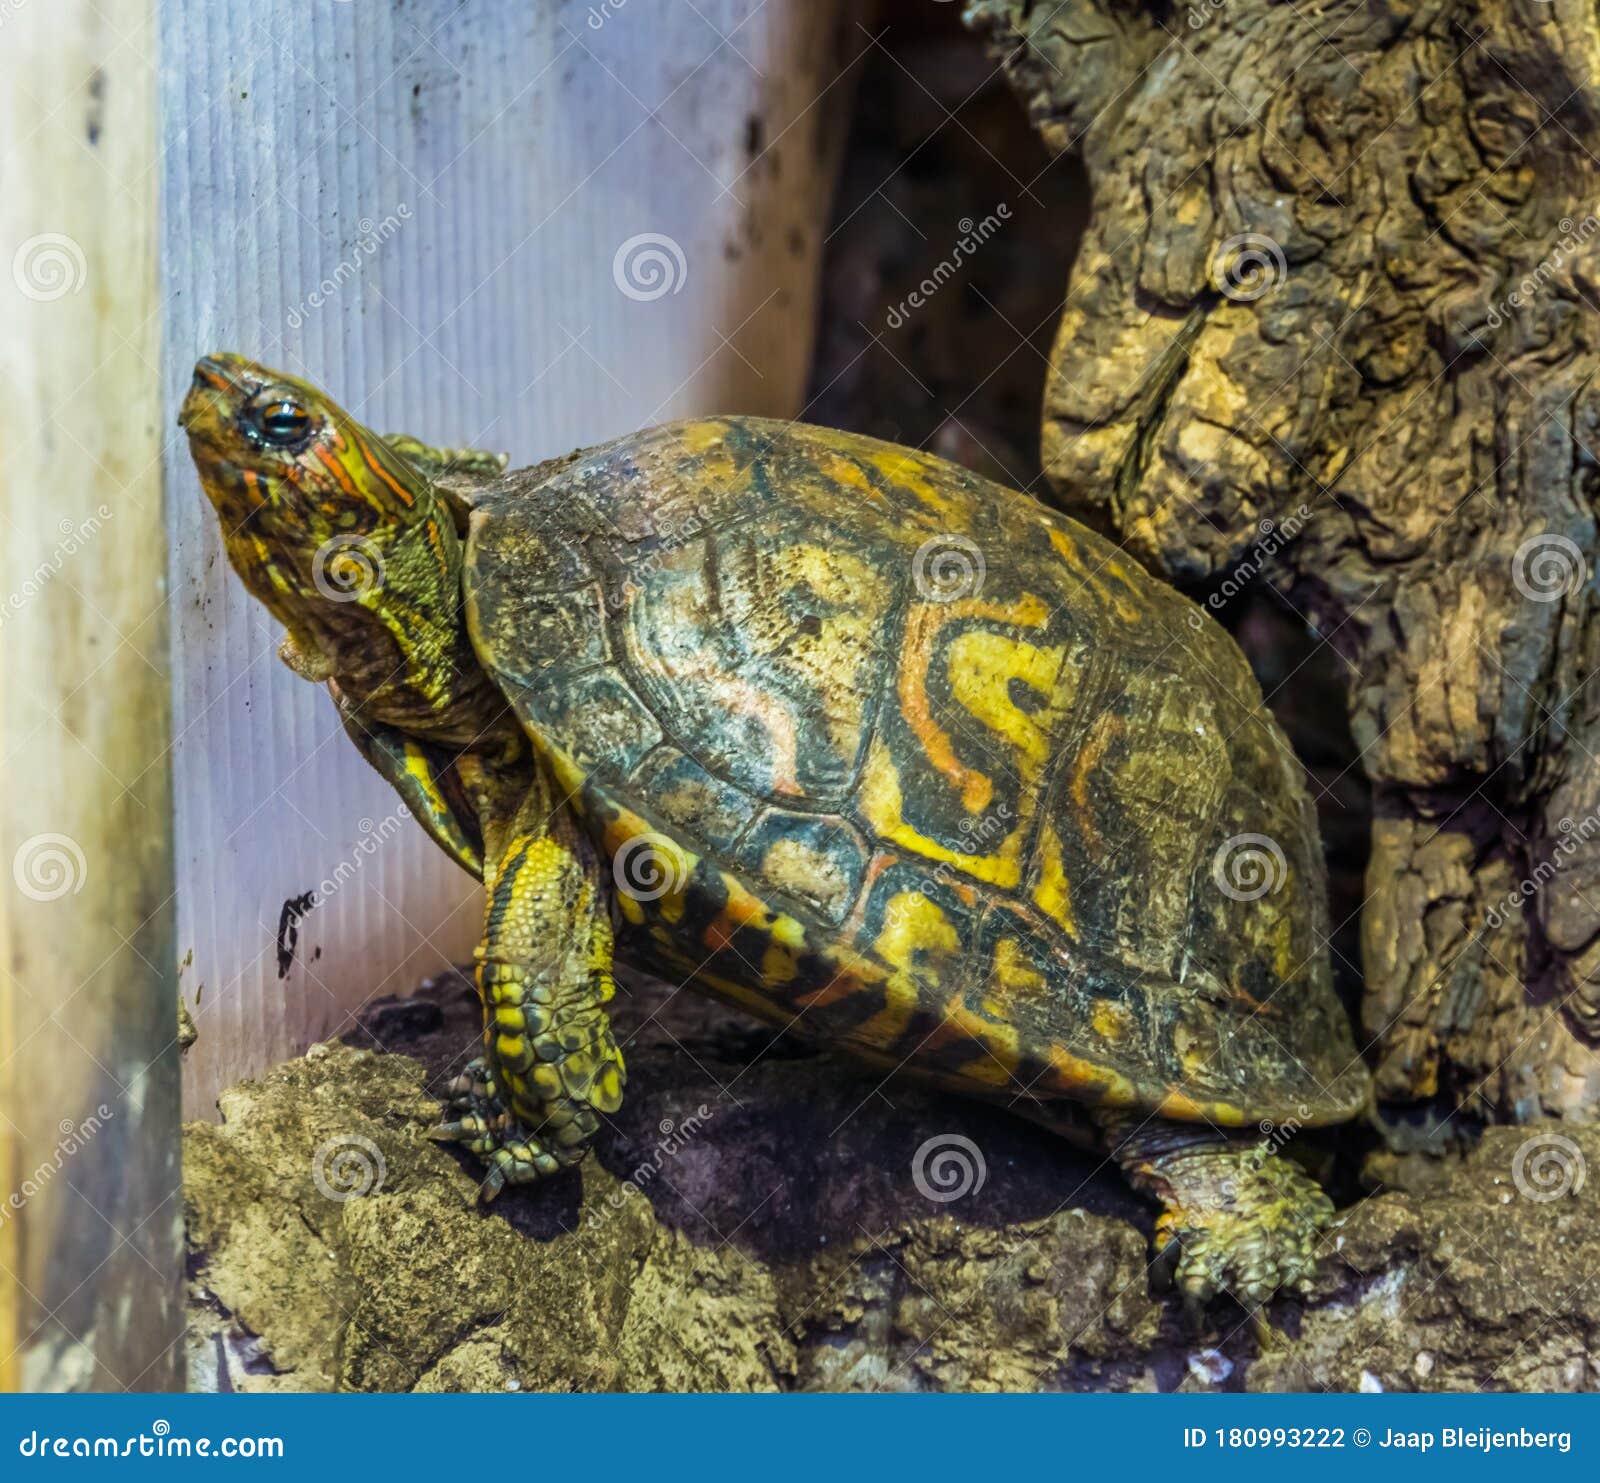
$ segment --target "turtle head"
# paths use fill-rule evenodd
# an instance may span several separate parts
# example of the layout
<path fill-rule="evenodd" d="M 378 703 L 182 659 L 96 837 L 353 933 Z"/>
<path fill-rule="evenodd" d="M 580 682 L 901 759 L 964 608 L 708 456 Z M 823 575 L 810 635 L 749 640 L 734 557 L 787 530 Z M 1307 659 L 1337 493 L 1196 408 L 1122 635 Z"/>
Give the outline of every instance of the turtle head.
<path fill-rule="evenodd" d="M 236 355 L 220 354 L 201 358 L 179 416 L 206 493 L 219 518 L 230 560 L 251 590 L 288 623 L 284 608 L 322 601 L 356 601 L 380 574 L 387 552 L 401 532 L 438 512 L 426 478 L 314 386 Z"/>
<path fill-rule="evenodd" d="M 325 395 L 302 380 L 230 353 L 202 357 L 179 415 L 204 489 L 217 515 L 228 559 L 244 583 L 289 631 L 282 657 L 307 678 L 334 680 L 347 698 L 379 715 L 387 710 L 404 717 L 445 704 L 452 676 L 471 655 L 460 616 L 461 549 L 451 515 L 424 473 Z"/>

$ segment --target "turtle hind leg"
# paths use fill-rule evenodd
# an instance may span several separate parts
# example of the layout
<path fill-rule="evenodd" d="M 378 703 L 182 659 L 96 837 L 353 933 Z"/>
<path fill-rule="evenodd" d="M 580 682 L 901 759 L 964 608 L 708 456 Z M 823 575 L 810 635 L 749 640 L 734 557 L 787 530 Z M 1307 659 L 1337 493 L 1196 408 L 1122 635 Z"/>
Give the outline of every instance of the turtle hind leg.
<path fill-rule="evenodd" d="M 1334 1209 L 1323 1189 L 1291 1162 L 1260 1143 L 1226 1136 L 1206 1126 L 1127 1114 L 1096 1117 L 1112 1153 L 1136 1189 L 1162 1204 L 1154 1238 L 1158 1259 L 1175 1259 L 1174 1280 L 1190 1315 L 1197 1315 L 1213 1297 L 1225 1292 L 1255 1314 L 1279 1291 L 1308 1292 Z"/>

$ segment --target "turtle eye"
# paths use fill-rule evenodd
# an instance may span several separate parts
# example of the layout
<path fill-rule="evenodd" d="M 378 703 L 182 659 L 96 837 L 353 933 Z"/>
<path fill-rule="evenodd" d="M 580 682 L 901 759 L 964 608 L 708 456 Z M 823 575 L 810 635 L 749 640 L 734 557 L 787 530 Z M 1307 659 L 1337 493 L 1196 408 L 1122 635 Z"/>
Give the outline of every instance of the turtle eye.
<path fill-rule="evenodd" d="M 310 431 L 312 420 L 308 411 L 292 397 L 279 392 L 265 394 L 249 408 L 250 423 L 263 439 L 271 444 L 282 447 L 292 446 L 303 440 Z"/>

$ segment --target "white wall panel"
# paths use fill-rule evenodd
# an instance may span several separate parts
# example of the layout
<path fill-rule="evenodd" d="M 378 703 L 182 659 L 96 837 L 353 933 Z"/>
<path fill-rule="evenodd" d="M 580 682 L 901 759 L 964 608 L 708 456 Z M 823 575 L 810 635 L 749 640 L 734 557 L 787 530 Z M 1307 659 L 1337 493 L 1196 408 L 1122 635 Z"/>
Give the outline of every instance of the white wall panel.
<path fill-rule="evenodd" d="M 793 413 L 804 385 L 833 136 L 847 85 L 835 85 L 841 0 L 595 0 L 250 0 L 166 0 L 162 7 L 164 359 L 169 426 L 198 353 L 230 348 L 314 379 L 375 428 L 508 450 L 518 465 L 674 416 L 714 410 Z M 168 462 L 174 636 L 179 935 L 183 990 L 200 1035 L 185 1064 L 189 1116 L 206 1115 L 219 1088 L 342 1028 L 353 1007 L 374 993 L 397 991 L 471 951 L 479 911 L 470 882 L 434 849 L 343 737 L 326 696 L 277 662 L 275 626 L 233 580 L 176 430 Z M 284 903 L 316 891 L 287 974 L 280 978 L 275 944 Z"/>

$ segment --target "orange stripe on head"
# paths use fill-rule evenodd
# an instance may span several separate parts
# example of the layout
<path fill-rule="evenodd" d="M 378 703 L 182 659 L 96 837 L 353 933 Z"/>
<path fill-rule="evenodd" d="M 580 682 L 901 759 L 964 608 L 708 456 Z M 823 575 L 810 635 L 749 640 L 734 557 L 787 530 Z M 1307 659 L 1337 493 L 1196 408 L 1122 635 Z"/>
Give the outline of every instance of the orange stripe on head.
<path fill-rule="evenodd" d="M 316 444 L 313 449 L 316 458 L 332 476 L 345 494 L 354 499 L 360 499 L 359 491 L 340 459 L 326 445 Z"/>
<path fill-rule="evenodd" d="M 413 506 L 415 502 L 412 492 L 397 481 L 383 465 L 366 438 L 357 433 L 352 435 L 352 440 L 357 451 L 367 466 L 383 483 L 387 485 L 401 503 L 408 508 Z"/>

